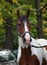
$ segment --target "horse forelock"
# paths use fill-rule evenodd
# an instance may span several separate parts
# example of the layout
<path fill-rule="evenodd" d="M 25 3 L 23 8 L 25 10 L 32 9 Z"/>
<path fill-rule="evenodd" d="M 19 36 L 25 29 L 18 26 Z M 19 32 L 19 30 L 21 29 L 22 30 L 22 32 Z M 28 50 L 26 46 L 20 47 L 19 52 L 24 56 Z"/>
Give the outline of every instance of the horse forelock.
<path fill-rule="evenodd" d="M 18 20 L 22 21 L 23 23 L 23 21 L 28 19 L 26 15 L 21 15 Z"/>

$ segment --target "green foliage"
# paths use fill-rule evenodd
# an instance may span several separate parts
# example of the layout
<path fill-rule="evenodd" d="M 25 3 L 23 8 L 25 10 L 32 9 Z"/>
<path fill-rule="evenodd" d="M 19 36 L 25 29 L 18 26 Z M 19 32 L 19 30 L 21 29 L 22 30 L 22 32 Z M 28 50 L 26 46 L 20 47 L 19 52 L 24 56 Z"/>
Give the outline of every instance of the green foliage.
<path fill-rule="evenodd" d="M 25 14 L 26 12 L 26 10 L 21 10 L 24 9 L 28 9 L 29 7 L 30 10 L 34 10 L 35 8 L 35 1 L 34 3 L 35 0 L 30 1 L 32 0 L 24 0 L 26 1 L 22 0 L 12 0 L 13 2 L 13 4 L 8 3 L 10 2 L 5 2 L 5 0 L 0 0 L 0 23 L 1 21 L 0 26 L 0 46 L 3 47 L 5 43 L 6 39 L 5 33 L 6 35 L 5 31 L 5 27 L 6 21 L 4 20 L 8 17 L 12 17 L 13 19 L 13 23 L 12 24 L 15 28 L 16 24 L 17 20 L 16 21 L 17 17 L 16 13 L 17 9 L 19 9 L 21 14 Z M 17 49 L 18 45 L 18 36 L 16 30 L 13 30 L 13 49 Z M 44 9 L 42 13 L 43 19 L 42 17 L 43 23 L 43 29 L 47 27 L 47 22 L 46 24 L 47 20 L 47 16 L 46 12 L 47 14 L 47 9 Z M 37 25 L 36 14 L 35 12 L 31 12 L 30 14 L 30 18 L 29 18 L 31 22 L 32 23 L 36 25 Z M 39 37 L 37 35 L 37 31 L 35 27 L 33 26 L 31 26 L 31 28 L 32 36 L 35 38 Z M 43 7 L 47 0 L 41 0 L 41 4 L 40 2 L 41 7 Z M 47 39 L 46 33 L 44 31 L 43 35 L 44 33 L 43 37 Z"/>
<path fill-rule="evenodd" d="M 29 5 L 34 3 L 34 0 L 30 1 L 32 0 L 24 0 L 26 1 L 22 0 L 18 0 L 19 2 L 19 3 L 23 5 L 24 4 L 28 4 Z"/>

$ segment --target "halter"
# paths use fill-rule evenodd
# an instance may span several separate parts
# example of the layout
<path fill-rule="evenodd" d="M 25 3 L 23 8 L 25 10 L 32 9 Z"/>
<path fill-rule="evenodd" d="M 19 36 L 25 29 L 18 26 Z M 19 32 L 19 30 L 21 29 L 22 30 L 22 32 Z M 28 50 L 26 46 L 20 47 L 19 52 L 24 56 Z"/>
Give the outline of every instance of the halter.
<path fill-rule="evenodd" d="M 29 33 L 31 36 L 31 32 L 29 31 L 24 32 L 23 34 L 20 34 L 18 31 L 18 35 L 22 38 L 24 43 L 25 43 L 24 39 L 25 41 L 24 37 L 26 33 Z M 32 41 L 31 37 L 30 40 L 31 41 Z"/>
<path fill-rule="evenodd" d="M 24 37 L 26 33 L 29 33 L 31 36 L 31 32 L 29 31 L 24 32 L 23 34 L 20 34 L 18 31 L 18 35 L 22 38 Z"/>

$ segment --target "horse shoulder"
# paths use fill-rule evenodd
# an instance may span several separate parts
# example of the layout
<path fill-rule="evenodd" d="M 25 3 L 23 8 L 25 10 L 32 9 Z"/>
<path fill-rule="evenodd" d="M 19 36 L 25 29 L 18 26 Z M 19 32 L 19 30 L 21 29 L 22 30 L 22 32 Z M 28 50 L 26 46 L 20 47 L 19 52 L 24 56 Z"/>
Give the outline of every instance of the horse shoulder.
<path fill-rule="evenodd" d="M 43 57 L 42 56 L 42 51 L 41 53 L 42 49 L 41 48 L 37 48 L 31 47 L 32 55 L 32 56 L 35 55 L 39 61 L 40 63 L 40 65 L 42 65 L 42 61 Z"/>
<path fill-rule="evenodd" d="M 42 48 L 39 48 L 31 47 L 32 55 L 36 55 L 40 63 L 40 65 L 42 65 L 42 58 L 43 60 L 42 53 Z M 32 38 L 31 45 L 33 45 L 39 47 L 41 46 L 39 45 L 37 40 L 31 37 Z"/>
<path fill-rule="evenodd" d="M 42 52 L 44 52 L 42 54 L 44 59 L 45 58 L 46 61 L 47 61 L 47 40 L 46 39 L 37 39 L 37 41 L 40 45 L 44 47 L 42 48 Z M 46 65 L 43 63 L 44 65 Z M 45 62 L 45 61 L 44 61 Z"/>

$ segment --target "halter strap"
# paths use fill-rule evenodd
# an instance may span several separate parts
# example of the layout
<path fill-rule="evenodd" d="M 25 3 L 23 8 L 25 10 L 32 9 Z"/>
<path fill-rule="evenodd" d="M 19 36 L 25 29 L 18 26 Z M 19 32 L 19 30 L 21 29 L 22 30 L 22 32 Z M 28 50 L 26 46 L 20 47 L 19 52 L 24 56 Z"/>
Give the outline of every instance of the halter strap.
<path fill-rule="evenodd" d="M 23 38 L 27 32 L 28 33 L 31 35 L 31 32 L 29 31 L 27 31 L 23 33 Z"/>
<path fill-rule="evenodd" d="M 26 33 L 29 33 L 31 36 L 31 32 L 29 31 L 24 32 L 23 34 L 20 34 L 18 31 L 18 34 L 22 39 Z"/>

